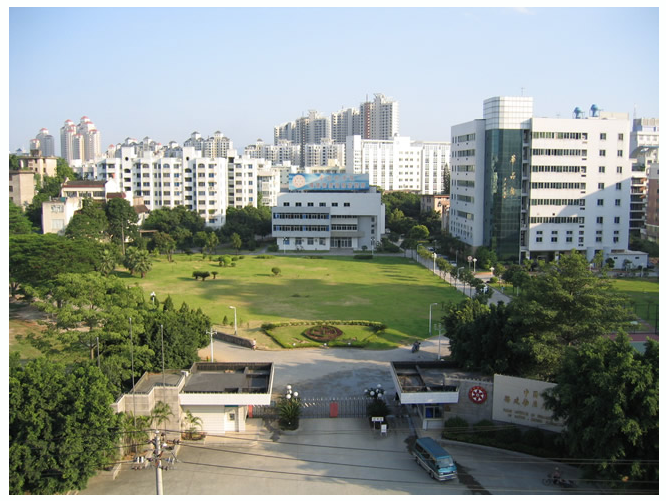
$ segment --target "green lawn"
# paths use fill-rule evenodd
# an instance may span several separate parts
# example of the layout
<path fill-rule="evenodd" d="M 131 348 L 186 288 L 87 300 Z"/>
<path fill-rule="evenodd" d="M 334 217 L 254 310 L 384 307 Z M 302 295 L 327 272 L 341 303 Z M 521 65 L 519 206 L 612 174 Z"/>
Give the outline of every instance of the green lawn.
<path fill-rule="evenodd" d="M 631 302 L 628 307 L 634 311 L 638 317 L 648 322 L 652 327 L 656 326 L 659 302 L 659 279 L 655 277 L 650 278 L 629 278 L 611 279 L 610 281 L 614 288 L 628 296 Z"/>
<path fill-rule="evenodd" d="M 390 347 L 428 336 L 429 307 L 430 303 L 440 303 L 432 310 L 433 324 L 441 317 L 441 305 L 462 299 L 463 295 L 450 286 L 410 260 L 399 257 L 376 257 L 372 260 L 358 260 L 350 257 L 326 256 L 321 259 L 311 259 L 301 256 L 275 256 L 269 259 L 262 259 L 249 255 L 237 261 L 235 267 L 221 267 L 215 262 L 201 259 L 201 255 L 185 256 L 176 254 L 174 263 L 168 263 L 165 258 L 155 259 L 152 269 L 145 278 L 131 277 L 125 271 L 116 274 L 129 284 L 137 283 L 145 290 L 147 298 L 153 290 L 158 300 L 163 302 L 169 294 L 177 307 L 184 301 L 192 308 L 201 308 L 218 327 L 225 317 L 233 325 L 234 313 L 230 306 L 236 306 L 239 336 L 263 323 L 296 320 L 367 320 L 384 322 L 388 327 L 385 337 L 370 344 L 374 347 Z M 192 278 L 192 271 L 218 271 L 217 279 L 210 277 L 203 282 Z M 271 270 L 275 267 L 281 268 L 281 275 L 275 276 Z"/>

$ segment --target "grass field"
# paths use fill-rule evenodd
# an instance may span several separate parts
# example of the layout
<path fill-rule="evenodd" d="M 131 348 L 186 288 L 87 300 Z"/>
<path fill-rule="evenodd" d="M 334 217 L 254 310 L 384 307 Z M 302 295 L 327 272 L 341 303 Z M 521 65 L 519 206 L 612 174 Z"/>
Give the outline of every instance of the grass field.
<path fill-rule="evenodd" d="M 143 280 L 124 272 L 115 273 L 129 284 L 139 284 L 148 295 L 154 291 L 158 300 L 163 302 L 169 294 L 177 307 L 184 301 L 191 308 L 201 308 L 211 319 L 214 325 L 221 326 L 225 317 L 233 325 L 234 313 L 230 306 L 236 307 L 239 335 L 244 335 L 244 331 L 254 331 L 261 323 L 295 320 L 367 320 L 383 322 L 388 326 L 384 339 L 387 347 L 408 343 L 415 339 L 428 337 L 429 309 L 430 303 L 440 303 L 432 310 L 433 324 L 441 317 L 441 305 L 462 299 L 463 295 L 412 261 L 399 257 L 376 257 L 372 260 L 358 260 L 344 256 L 326 256 L 321 259 L 311 259 L 301 256 L 275 256 L 269 259 L 262 259 L 249 255 L 236 261 L 236 267 L 221 267 L 215 262 L 201 259 L 201 255 L 185 256 L 177 255 L 171 264 L 164 258 L 156 259 L 151 270 Z M 218 271 L 216 280 L 211 277 L 203 281 L 192 278 L 192 271 Z M 277 277 L 271 271 L 275 266 L 282 270 Z"/>
<path fill-rule="evenodd" d="M 629 278 L 611 279 L 610 281 L 614 288 L 628 296 L 632 304 L 626 305 L 640 318 L 646 321 L 654 328 L 658 317 L 659 297 L 659 280 L 656 276 L 651 278 Z"/>

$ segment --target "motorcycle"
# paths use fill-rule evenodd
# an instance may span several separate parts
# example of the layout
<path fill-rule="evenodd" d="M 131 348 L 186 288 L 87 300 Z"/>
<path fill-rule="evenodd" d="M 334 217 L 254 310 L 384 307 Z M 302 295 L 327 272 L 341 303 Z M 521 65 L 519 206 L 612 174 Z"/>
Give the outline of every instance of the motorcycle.
<path fill-rule="evenodd" d="M 421 342 L 419 341 L 417 341 L 413 344 L 411 352 L 414 353 L 418 351 L 419 351 Z"/>
<path fill-rule="evenodd" d="M 576 486 L 575 482 L 571 480 L 567 480 L 560 477 L 555 477 L 554 478 L 552 474 L 548 474 L 547 478 L 543 479 L 542 483 L 547 486 L 552 485 L 558 485 L 564 488 L 571 488 Z"/>

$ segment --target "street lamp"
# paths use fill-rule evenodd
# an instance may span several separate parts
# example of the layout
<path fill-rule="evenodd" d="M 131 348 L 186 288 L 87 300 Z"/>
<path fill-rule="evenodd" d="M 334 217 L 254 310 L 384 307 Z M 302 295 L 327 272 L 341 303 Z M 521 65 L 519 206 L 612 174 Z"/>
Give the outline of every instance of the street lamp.
<path fill-rule="evenodd" d="M 429 309 L 429 337 L 431 336 L 432 322 L 432 306 L 439 304 L 437 303 L 431 303 Z"/>
<path fill-rule="evenodd" d="M 375 240 L 375 238 L 373 237 L 371 237 L 371 252 L 372 256 L 374 256 Z"/>
<path fill-rule="evenodd" d="M 209 332 L 211 341 L 210 344 L 210 351 L 211 353 L 210 358 L 211 362 L 214 362 L 214 355 L 213 340 L 213 336 L 216 332 L 212 330 Z"/>
<path fill-rule="evenodd" d="M 237 335 L 237 322 L 236 307 L 232 306 L 229 307 L 229 308 L 234 310 L 234 335 Z"/>
<path fill-rule="evenodd" d="M 283 240 L 283 252 L 286 256 L 286 247 L 289 240 L 287 239 L 289 238 L 284 237 Z"/>
<path fill-rule="evenodd" d="M 435 264 L 436 256 L 437 256 L 435 252 L 433 252 L 433 274 L 437 273 L 435 271 L 435 270 L 436 262 Z"/>
<path fill-rule="evenodd" d="M 285 397 L 287 400 L 291 400 L 293 398 L 298 398 L 299 393 L 296 391 L 292 391 L 292 387 L 289 383 L 286 387 L 287 389 L 287 393 L 286 391 Z"/>
<path fill-rule="evenodd" d="M 383 389 L 381 384 L 377 383 L 376 388 L 372 388 L 366 389 L 364 391 L 365 395 L 370 397 L 374 399 L 382 399 L 384 395 L 385 390 Z"/>
<path fill-rule="evenodd" d="M 473 257 L 471 255 L 467 257 L 468 263 L 468 269 L 470 268 L 472 261 Z"/>
<path fill-rule="evenodd" d="M 473 258 L 473 265 L 474 263 L 473 271 L 475 274 L 475 267 L 477 260 L 477 258 Z"/>
<path fill-rule="evenodd" d="M 154 291 L 152 292 L 151 293 L 151 298 L 153 306 L 154 306 L 155 302 L 155 297 L 156 295 Z"/>
<path fill-rule="evenodd" d="M 437 359 L 439 362 L 441 355 L 441 323 L 437 323 L 435 326 L 436 329 L 438 329 L 438 355 Z"/>

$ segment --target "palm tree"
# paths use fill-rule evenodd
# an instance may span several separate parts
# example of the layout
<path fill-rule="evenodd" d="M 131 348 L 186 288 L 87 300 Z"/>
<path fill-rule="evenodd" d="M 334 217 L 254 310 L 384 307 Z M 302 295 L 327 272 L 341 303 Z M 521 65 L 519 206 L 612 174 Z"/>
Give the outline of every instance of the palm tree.
<path fill-rule="evenodd" d="M 152 268 L 152 262 L 150 258 L 149 252 L 146 250 L 139 250 L 135 256 L 134 267 L 133 271 L 139 272 L 141 274 L 141 278 L 144 278 L 146 273 Z"/>
<path fill-rule="evenodd" d="M 193 415 L 190 410 L 186 410 L 186 415 L 183 421 L 183 425 L 186 429 L 185 435 L 187 439 L 192 439 L 193 435 L 197 430 L 197 428 L 201 429 L 203 423 L 200 417 Z"/>
<path fill-rule="evenodd" d="M 168 404 L 162 401 L 157 401 L 151 413 L 150 418 L 150 425 L 159 428 L 161 424 L 162 424 L 168 421 L 170 417 L 174 416 L 173 412 Z"/>
<path fill-rule="evenodd" d="M 114 270 L 117 263 L 117 259 L 115 254 L 111 251 L 109 249 L 105 249 L 100 257 L 99 272 L 106 276 L 107 276 Z"/>
<path fill-rule="evenodd" d="M 147 443 L 149 439 L 149 435 L 150 421 L 148 416 L 135 416 L 131 413 L 121 413 L 120 424 L 122 435 L 123 454 L 129 454 L 131 453 L 136 454 L 139 450 L 139 445 Z"/>

